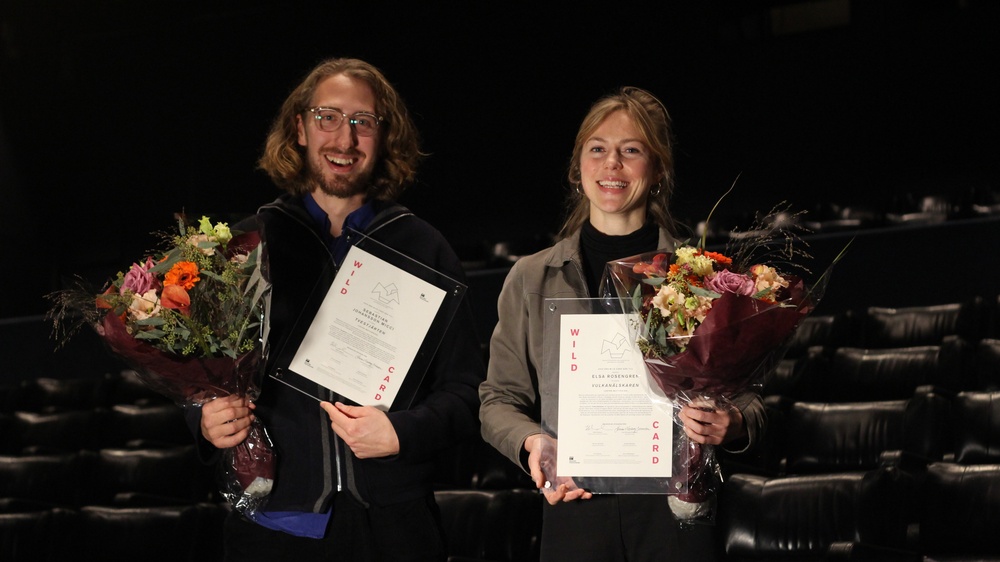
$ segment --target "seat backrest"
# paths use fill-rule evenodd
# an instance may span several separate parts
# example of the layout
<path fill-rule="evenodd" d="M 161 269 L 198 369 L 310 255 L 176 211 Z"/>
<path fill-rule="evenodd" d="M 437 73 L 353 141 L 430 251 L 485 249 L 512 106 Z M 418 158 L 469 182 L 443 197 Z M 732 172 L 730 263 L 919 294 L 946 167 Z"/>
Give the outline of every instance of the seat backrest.
<path fill-rule="evenodd" d="M 435 492 L 435 498 L 440 509 L 448 545 L 448 555 L 453 556 L 504 562 L 537 560 L 541 528 L 542 496 L 535 491 L 524 489 L 502 490 L 441 490 Z"/>
<path fill-rule="evenodd" d="M 130 369 L 126 369 L 112 374 L 108 375 L 107 392 L 107 401 L 109 406 L 121 404 L 139 405 L 143 406 L 154 405 L 173 404 L 172 400 L 154 390 L 143 382 L 136 372 Z"/>
<path fill-rule="evenodd" d="M 192 505 L 141 507 L 86 506 L 79 508 L 77 520 L 58 540 L 64 544 L 67 557 L 74 553 L 89 553 L 96 559 L 109 562 L 140 560 L 149 561 L 205 561 L 222 559 L 222 520 L 218 514 L 219 507 L 212 504 L 190 504 Z"/>
<path fill-rule="evenodd" d="M 969 365 L 972 349 L 968 343 L 958 338 L 950 338 L 940 345 L 896 348 L 865 348 L 841 347 L 834 350 L 812 351 L 795 366 L 795 387 L 789 396 L 800 400 L 839 402 L 908 399 L 920 386 L 935 386 L 957 392 L 972 387 Z"/>
<path fill-rule="evenodd" d="M 61 536 L 61 529 L 66 528 L 65 517 L 73 515 L 72 511 L 59 508 L 47 508 L 45 509 L 9 511 L 0 512 L 0 560 L 12 562 L 22 562 L 63 559 L 58 547 Z"/>
<path fill-rule="evenodd" d="M 1000 339 L 984 338 L 977 343 L 972 361 L 975 375 L 975 390 L 984 391 L 995 391 L 1000 390 Z"/>
<path fill-rule="evenodd" d="M 870 307 L 866 310 L 860 323 L 861 327 L 859 347 L 875 348 L 880 347 L 905 347 L 927 345 L 939 345 L 945 336 L 959 336 L 969 341 L 978 341 L 983 335 L 988 314 L 981 297 L 977 297 L 968 301 L 936 305 L 926 305 L 900 308 Z"/>
<path fill-rule="evenodd" d="M 41 377 L 21 381 L 21 386 L 14 409 L 21 411 L 43 413 L 93 409 L 102 406 L 107 389 L 104 377 L 91 376 L 93 377 L 67 378 Z"/>
<path fill-rule="evenodd" d="M 948 428 L 950 402 L 947 397 L 932 393 L 917 393 L 907 400 L 835 403 L 795 402 L 786 403 L 784 411 L 773 417 L 773 434 L 769 432 L 769 441 L 774 443 L 780 457 L 779 470 L 788 474 L 809 474 L 827 472 L 869 470 L 879 467 L 884 452 L 903 452 L 926 461 L 941 460 L 950 446 L 950 435 Z"/>
<path fill-rule="evenodd" d="M 26 455 L 0 456 L 0 497 L 18 499 L 55 506 L 74 506 L 80 504 L 92 471 L 93 457 L 85 453 L 67 453 L 55 455 Z"/>
<path fill-rule="evenodd" d="M 146 405 L 119 404 L 109 407 L 101 442 L 104 448 L 138 447 L 142 448 L 155 447 L 171 447 L 189 445 L 194 442 L 194 437 L 186 422 L 183 409 L 171 403 Z"/>
<path fill-rule="evenodd" d="M 48 454 L 71 453 L 83 450 L 96 450 L 100 445 L 101 434 L 103 427 L 103 418 L 107 413 L 105 409 L 96 409 L 63 411 L 52 413 L 15 412 L 12 417 L 13 434 L 7 446 L 22 454 Z"/>
<path fill-rule="evenodd" d="M 1000 391 L 994 392 L 962 392 L 957 394 L 952 401 L 952 433 L 954 437 L 953 447 L 954 461 L 963 464 L 1000 464 Z"/>
<path fill-rule="evenodd" d="M 956 556 L 989 556 L 991 560 L 1000 558 L 1000 493 L 1000 464 L 968 465 L 946 462 L 930 464 L 919 486 L 919 542 L 921 550 L 928 559 L 951 559 Z"/>
<path fill-rule="evenodd" d="M 850 323 L 853 316 L 850 312 L 841 314 L 813 315 L 808 316 L 802 320 L 791 337 L 787 345 L 784 357 L 789 358 L 796 358 L 802 356 L 810 347 L 817 346 L 834 348 L 849 344 Z"/>
<path fill-rule="evenodd" d="M 213 501 L 219 498 L 213 470 L 198 459 L 195 445 L 166 448 L 120 449 L 103 449 L 97 452 L 94 474 L 90 487 L 89 504 L 114 505 L 118 494 L 139 494 L 153 498 L 161 498 L 166 501 L 195 502 Z"/>
<path fill-rule="evenodd" d="M 718 523 L 728 560 L 777 560 L 781 559 L 822 560 L 831 544 L 847 542 L 859 543 L 888 548 L 903 548 L 906 544 L 906 518 L 900 505 L 907 489 L 895 469 L 878 469 L 871 471 L 769 477 L 747 474 L 735 474 L 724 483 L 719 505 Z"/>

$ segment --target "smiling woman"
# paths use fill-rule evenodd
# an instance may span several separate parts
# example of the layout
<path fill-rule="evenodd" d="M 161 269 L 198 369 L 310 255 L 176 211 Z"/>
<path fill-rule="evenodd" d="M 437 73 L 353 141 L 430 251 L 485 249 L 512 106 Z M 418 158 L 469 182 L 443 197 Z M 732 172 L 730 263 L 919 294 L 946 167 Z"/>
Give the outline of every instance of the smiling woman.
<path fill-rule="evenodd" d="M 673 182 L 673 162 L 670 117 L 661 102 L 647 90 L 624 86 L 594 103 L 578 130 L 570 164 L 569 180 L 574 189 L 569 196 L 567 218 L 555 245 L 516 261 L 505 279 L 497 304 L 499 318 L 491 338 L 487 379 L 480 387 L 482 432 L 485 440 L 528 473 L 545 497 L 541 560 L 545 562 L 573 559 L 582 562 L 634 559 L 651 560 L 714 560 L 718 553 L 710 533 L 684 533 L 662 494 L 594 494 L 553 470 L 558 444 L 558 418 L 552 415 L 559 397 L 559 374 L 544 369 L 545 349 L 560 343 L 544 340 L 546 298 L 585 298 L 602 296 L 600 286 L 608 261 L 675 246 L 674 227 L 668 208 Z M 763 404 L 754 396 L 745 401 L 742 410 L 735 408 L 691 413 L 687 406 L 678 417 L 698 432 L 691 440 L 714 445 L 731 442 L 746 448 L 761 430 Z"/>

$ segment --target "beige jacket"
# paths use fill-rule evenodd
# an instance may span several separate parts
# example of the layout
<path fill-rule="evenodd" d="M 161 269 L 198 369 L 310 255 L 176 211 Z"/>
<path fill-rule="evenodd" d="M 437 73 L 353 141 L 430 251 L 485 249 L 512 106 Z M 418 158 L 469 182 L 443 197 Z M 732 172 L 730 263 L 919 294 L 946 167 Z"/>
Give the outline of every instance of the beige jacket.
<path fill-rule="evenodd" d="M 542 373 L 555 371 L 542 368 L 546 358 L 543 349 L 546 317 L 552 314 L 545 309 L 545 298 L 581 299 L 589 297 L 580 256 L 578 231 L 541 252 L 517 260 L 506 277 L 498 299 L 499 320 L 491 338 L 487 378 L 480 386 L 480 417 L 484 439 L 523 469 L 527 470 L 523 445 L 528 436 L 541 432 L 541 422 L 558 418 L 548 410 L 557 404 L 556 381 Z M 758 394 L 749 394 L 735 401 L 743 413 L 750 440 L 741 444 L 741 452 L 750 448 L 763 432 L 765 420 L 763 404 Z M 658 248 L 672 248 L 676 243 L 665 230 L 661 230 Z M 545 428 L 553 433 L 555 428 Z"/>

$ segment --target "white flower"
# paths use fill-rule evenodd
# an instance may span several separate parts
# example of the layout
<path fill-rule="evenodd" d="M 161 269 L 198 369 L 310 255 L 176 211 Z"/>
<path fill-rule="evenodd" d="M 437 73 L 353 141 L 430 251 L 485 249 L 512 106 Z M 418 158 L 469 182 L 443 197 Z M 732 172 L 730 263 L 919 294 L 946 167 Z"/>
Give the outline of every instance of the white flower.
<path fill-rule="evenodd" d="M 755 288 L 758 293 L 765 290 L 769 290 L 776 291 L 780 288 L 788 288 L 789 282 L 780 275 L 774 268 L 764 265 L 755 265 L 751 267 L 751 272 L 755 278 Z"/>
<path fill-rule="evenodd" d="M 686 297 L 683 293 L 677 291 L 672 284 L 663 284 L 652 300 L 652 304 L 658 308 L 663 318 L 669 318 L 675 312 L 684 308 Z"/>
<path fill-rule="evenodd" d="M 137 321 L 144 320 L 158 315 L 160 310 L 160 303 L 155 289 L 151 289 L 141 295 L 137 294 L 133 294 L 132 300 L 129 306 L 129 314 Z"/>

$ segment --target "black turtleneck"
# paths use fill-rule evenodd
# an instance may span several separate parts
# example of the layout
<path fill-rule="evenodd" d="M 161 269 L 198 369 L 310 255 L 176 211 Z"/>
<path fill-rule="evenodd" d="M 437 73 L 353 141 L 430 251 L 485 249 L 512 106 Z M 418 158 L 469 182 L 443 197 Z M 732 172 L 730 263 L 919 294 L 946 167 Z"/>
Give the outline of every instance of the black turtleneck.
<path fill-rule="evenodd" d="M 599 287 L 605 272 L 605 266 L 607 262 L 630 257 L 643 253 L 656 251 L 659 240 L 659 230 L 655 224 L 650 222 L 645 223 L 640 229 L 625 235 L 607 235 L 597 230 L 588 220 L 582 226 L 580 238 L 580 246 L 583 268 L 590 296 L 599 297 Z"/>

